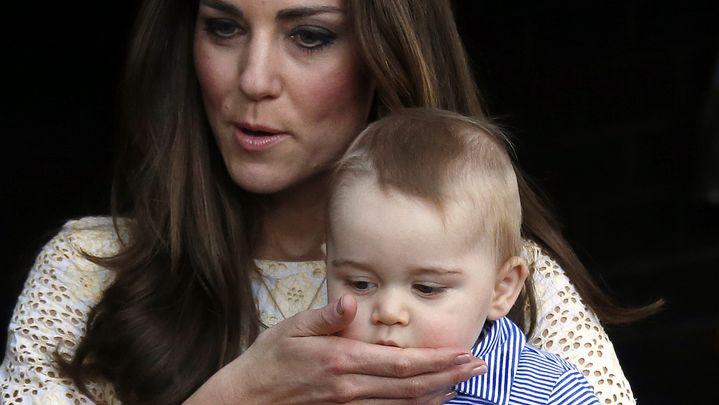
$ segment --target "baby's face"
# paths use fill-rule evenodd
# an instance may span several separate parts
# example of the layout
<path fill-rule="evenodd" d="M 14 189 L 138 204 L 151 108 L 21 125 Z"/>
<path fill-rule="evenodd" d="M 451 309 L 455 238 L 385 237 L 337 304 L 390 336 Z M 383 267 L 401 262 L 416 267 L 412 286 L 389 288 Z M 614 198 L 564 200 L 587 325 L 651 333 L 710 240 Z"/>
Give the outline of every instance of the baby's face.
<path fill-rule="evenodd" d="M 328 296 L 330 301 L 350 292 L 357 298 L 358 308 L 355 320 L 339 335 L 367 342 L 402 347 L 454 347 L 469 348 L 474 344 L 489 313 L 493 297 L 497 271 L 492 250 L 467 241 L 467 215 L 458 215 L 460 208 L 452 208 L 447 216 L 443 216 L 436 208 L 420 200 L 394 192 L 384 193 L 370 180 L 361 179 L 345 190 L 332 209 L 327 255 L 328 277 Z"/>

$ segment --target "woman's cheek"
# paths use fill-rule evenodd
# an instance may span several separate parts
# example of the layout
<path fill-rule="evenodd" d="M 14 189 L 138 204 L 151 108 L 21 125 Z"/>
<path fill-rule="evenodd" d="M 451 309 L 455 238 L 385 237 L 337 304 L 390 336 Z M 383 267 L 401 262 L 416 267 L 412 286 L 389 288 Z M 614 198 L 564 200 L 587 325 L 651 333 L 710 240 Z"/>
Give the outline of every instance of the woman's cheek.
<path fill-rule="evenodd" d="M 207 54 L 205 47 L 200 44 L 196 40 L 194 48 L 194 53 L 195 71 L 203 94 L 206 98 L 214 93 L 213 89 L 215 88 L 212 78 L 217 76 L 212 75 L 213 67 L 212 58 Z"/>
<path fill-rule="evenodd" d="M 356 126 L 365 121 L 365 110 L 368 110 L 370 97 L 362 79 L 355 61 L 345 63 L 324 71 L 319 71 L 303 82 L 303 89 L 298 93 L 303 96 L 312 95 L 312 114 L 318 119 L 331 117 L 331 123 L 335 125 L 340 124 Z"/>
<path fill-rule="evenodd" d="M 227 104 L 230 101 L 227 95 L 231 93 L 233 89 L 234 77 L 237 73 L 236 68 L 237 63 L 232 63 L 235 58 L 230 54 L 224 54 L 216 52 L 203 45 L 195 45 L 195 69 L 198 81 L 200 85 L 204 102 L 209 118 L 212 120 L 215 115 L 221 114 L 223 110 L 227 110 L 231 107 Z"/>

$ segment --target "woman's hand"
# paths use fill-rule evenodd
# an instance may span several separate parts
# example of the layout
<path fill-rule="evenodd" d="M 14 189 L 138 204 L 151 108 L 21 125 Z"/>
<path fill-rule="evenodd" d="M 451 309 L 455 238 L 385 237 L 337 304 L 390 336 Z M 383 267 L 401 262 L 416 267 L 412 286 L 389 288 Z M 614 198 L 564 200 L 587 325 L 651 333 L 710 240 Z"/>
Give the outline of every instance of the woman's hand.
<path fill-rule="evenodd" d="M 403 349 L 376 345 L 329 335 L 344 329 L 353 320 L 357 309 L 356 302 L 350 294 L 320 309 L 302 312 L 263 332 L 249 349 L 210 378 L 186 403 L 263 404 L 371 403 L 375 404 L 432 403 L 439 404 L 453 397 L 452 386 L 473 376 L 486 372 L 485 362 L 473 357 L 468 351 L 459 349 Z"/>

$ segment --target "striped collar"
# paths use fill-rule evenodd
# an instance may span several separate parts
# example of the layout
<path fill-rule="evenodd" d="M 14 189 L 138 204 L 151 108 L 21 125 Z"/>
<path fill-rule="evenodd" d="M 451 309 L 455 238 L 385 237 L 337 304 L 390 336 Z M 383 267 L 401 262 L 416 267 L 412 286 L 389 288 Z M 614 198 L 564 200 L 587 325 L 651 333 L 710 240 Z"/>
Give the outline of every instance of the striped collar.
<path fill-rule="evenodd" d="M 495 321 L 486 321 L 481 334 L 481 341 L 472 348 L 472 354 L 486 361 L 488 369 L 486 374 L 474 377 L 455 386 L 456 393 L 478 398 L 493 404 L 506 405 L 510 399 L 512 385 L 521 353 L 525 345 L 526 337 L 521 329 L 505 316 Z"/>

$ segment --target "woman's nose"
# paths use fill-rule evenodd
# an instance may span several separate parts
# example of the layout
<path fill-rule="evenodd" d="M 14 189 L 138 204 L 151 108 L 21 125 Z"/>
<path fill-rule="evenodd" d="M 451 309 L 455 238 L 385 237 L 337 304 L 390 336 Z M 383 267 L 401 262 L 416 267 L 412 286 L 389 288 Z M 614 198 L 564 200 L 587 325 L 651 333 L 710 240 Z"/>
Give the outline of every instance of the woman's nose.
<path fill-rule="evenodd" d="M 400 326 L 408 324 L 410 320 L 409 311 L 404 300 L 396 294 L 389 293 L 387 294 L 382 294 L 375 303 L 372 315 L 372 323 L 378 325 L 396 325 Z"/>
<path fill-rule="evenodd" d="M 259 34 L 252 37 L 247 45 L 246 51 L 241 62 L 240 81 L 240 88 L 247 98 L 253 101 L 259 101 L 263 99 L 277 97 L 281 92 L 280 61 L 276 54 L 276 47 L 272 42 L 268 35 Z"/>

